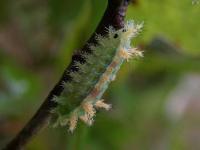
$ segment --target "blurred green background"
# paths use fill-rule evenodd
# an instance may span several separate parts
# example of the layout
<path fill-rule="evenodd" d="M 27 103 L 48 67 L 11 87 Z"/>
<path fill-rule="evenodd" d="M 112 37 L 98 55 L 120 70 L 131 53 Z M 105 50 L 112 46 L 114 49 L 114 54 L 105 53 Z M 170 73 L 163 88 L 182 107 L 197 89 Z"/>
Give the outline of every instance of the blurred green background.
<path fill-rule="evenodd" d="M 144 21 L 144 28 L 141 34 L 132 44 L 139 45 L 144 51 L 144 58 L 131 61 L 123 65 L 119 73 L 115 82 L 111 84 L 104 97 L 108 102 L 113 104 L 113 109 L 109 112 L 102 111 L 97 114 L 94 125 L 90 128 L 80 122 L 76 131 L 72 136 L 68 133 L 66 128 L 48 128 L 43 130 L 37 135 L 31 141 L 26 147 L 27 150 L 200 150 L 200 144 L 200 49 L 200 19 L 198 19 L 200 14 L 200 4 L 196 3 L 192 3 L 192 0 L 133 0 L 129 7 L 126 19 L 133 19 L 139 22 Z M 64 69 L 70 61 L 73 51 L 81 48 L 93 32 L 102 16 L 107 4 L 107 0 L 19 0 L 15 1 L 9 0 L 0 0 L 0 149 L 20 130 L 37 109 L 60 77 Z"/>

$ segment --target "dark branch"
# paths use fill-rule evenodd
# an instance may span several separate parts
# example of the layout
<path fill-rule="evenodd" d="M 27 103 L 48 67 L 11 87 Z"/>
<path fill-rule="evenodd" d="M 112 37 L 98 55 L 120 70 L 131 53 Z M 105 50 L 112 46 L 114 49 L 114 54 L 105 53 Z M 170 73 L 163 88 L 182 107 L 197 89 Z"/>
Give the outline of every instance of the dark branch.
<path fill-rule="evenodd" d="M 78 71 L 74 64 L 75 61 L 79 61 L 82 62 L 84 61 L 80 54 L 81 53 L 86 52 L 90 52 L 88 45 L 91 43 L 97 43 L 94 37 L 96 33 L 97 34 L 105 35 L 106 33 L 105 27 L 106 28 L 112 26 L 116 28 L 117 29 L 122 28 L 124 24 L 124 19 L 129 0 L 108 0 L 108 5 L 104 15 L 97 28 L 95 32 L 82 49 L 77 53 L 73 55 L 72 60 L 72 61 L 63 74 L 61 78 L 49 94 L 45 101 L 44 102 L 33 117 L 18 134 L 4 149 L 5 150 L 18 150 L 24 147 L 25 144 L 30 140 L 32 136 L 36 135 L 38 131 L 48 125 L 51 115 L 50 111 L 58 105 L 51 99 L 55 96 L 60 96 L 63 90 L 62 83 L 62 81 L 70 81 L 71 77 L 69 76 L 69 72 L 74 71 Z"/>

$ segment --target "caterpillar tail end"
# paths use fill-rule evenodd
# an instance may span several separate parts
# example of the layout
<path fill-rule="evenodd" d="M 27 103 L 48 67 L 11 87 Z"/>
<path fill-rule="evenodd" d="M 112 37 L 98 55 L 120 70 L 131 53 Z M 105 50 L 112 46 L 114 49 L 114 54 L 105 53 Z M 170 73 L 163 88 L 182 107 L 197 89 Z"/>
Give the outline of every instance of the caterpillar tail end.
<path fill-rule="evenodd" d="M 91 126 L 93 124 L 95 115 L 96 115 L 96 109 L 102 108 L 108 111 L 109 110 L 113 107 L 111 106 L 113 105 L 105 103 L 103 99 L 99 100 L 98 99 L 95 103 L 87 102 L 87 101 L 82 103 L 80 107 L 73 112 L 70 116 L 68 120 L 69 130 L 68 128 L 69 132 L 73 133 L 73 132 L 76 128 L 78 122 L 78 118 L 79 119 L 85 123 L 89 126 Z M 83 112 L 80 116 L 77 110 L 81 110 L 82 109 L 84 110 L 84 114 Z"/>

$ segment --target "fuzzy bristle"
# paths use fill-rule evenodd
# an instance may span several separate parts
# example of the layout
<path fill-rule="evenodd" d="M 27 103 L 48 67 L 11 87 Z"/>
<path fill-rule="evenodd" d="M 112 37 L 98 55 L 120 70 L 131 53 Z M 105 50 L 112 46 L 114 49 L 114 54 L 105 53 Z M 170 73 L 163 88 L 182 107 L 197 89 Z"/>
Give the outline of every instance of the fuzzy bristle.
<path fill-rule="evenodd" d="M 143 51 L 141 51 L 136 48 L 130 50 L 134 52 L 130 52 L 137 57 L 143 57 Z"/>
<path fill-rule="evenodd" d="M 78 120 L 78 116 L 76 112 L 73 112 L 70 117 L 69 120 L 68 124 L 69 122 L 69 131 L 72 132 L 74 131 L 77 125 Z"/>
<path fill-rule="evenodd" d="M 80 116 L 79 118 L 88 125 L 91 126 L 93 123 L 93 117 L 92 119 L 89 115 L 88 117 L 88 114 L 84 113 L 86 114 Z"/>
<path fill-rule="evenodd" d="M 96 112 L 95 108 L 92 106 L 94 105 L 89 102 L 83 102 L 82 105 L 82 107 L 87 115 L 91 118 L 94 116 L 95 116 Z"/>
<path fill-rule="evenodd" d="M 138 57 L 143 57 L 143 52 L 138 50 L 137 48 L 133 48 L 131 49 L 127 49 L 129 50 L 122 49 L 120 50 L 120 54 L 119 55 L 128 61 L 133 57 L 135 56 Z"/>
<path fill-rule="evenodd" d="M 119 52 L 119 54 L 120 56 L 128 61 L 132 56 L 132 54 L 126 50 L 125 49 L 121 49 Z"/>
<path fill-rule="evenodd" d="M 98 100 L 95 104 L 95 107 L 98 108 L 103 108 L 107 110 L 110 110 L 112 108 L 111 104 L 108 104 L 104 102 L 104 99 L 100 99 L 102 100 Z"/>
<path fill-rule="evenodd" d="M 51 100 L 51 101 L 56 102 L 58 102 L 58 98 L 55 94 L 52 99 Z"/>

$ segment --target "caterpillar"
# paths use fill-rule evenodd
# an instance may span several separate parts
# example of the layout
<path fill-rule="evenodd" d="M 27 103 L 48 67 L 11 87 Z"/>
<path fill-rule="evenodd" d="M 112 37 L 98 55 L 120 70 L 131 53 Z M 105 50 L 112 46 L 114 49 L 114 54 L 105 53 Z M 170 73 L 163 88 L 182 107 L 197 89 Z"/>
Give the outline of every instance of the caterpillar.
<path fill-rule="evenodd" d="M 96 109 L 102 108 L 108 110 L 111 108 L 111 105 L 104 102 L 105 101 L 101 98 L 111 81 L 113 81 L 120 67 L 125 60 L 129 61 L 128 60 L 133 57 L 143 57 L 142 51 L 138 50 L 137 48 L 131 47 L 131 39 L 137 36 L 141 29 L 144 24 L 137 24 L 133 21 L 127 21 L 122 29 L 116 30 L 111 26 L 107 29 L 108 32 L 106 36 L 96 35 L 97 45 L 91 44 L 89 46 L 91 53 L 83 53 L 82 56 L 86 61 L 85 63 L 75 62 L 75 65 L 80 69 L 76 72 L 71 72 L 70 75 L 72 78 L 72 80 L 67 82 L 63 82 L 64 91 L 60 97 L 55 97 L 51 100 L 58 102 L 58 106 L 52 111 L 54 115 L 54 126 L 68 126 L 68 131 L 73 132 L 77 125 L 78 120 L 82 120 L 84 122 L 88 125 L 92 125 L 94 121 L 94 117 L 96 113 Z"/>

